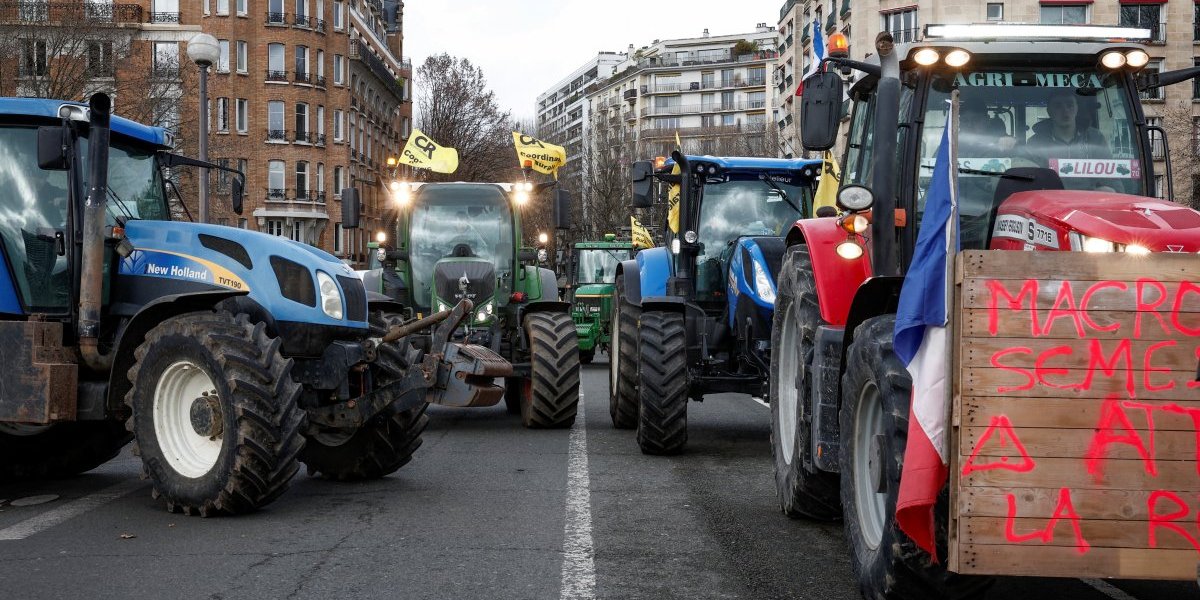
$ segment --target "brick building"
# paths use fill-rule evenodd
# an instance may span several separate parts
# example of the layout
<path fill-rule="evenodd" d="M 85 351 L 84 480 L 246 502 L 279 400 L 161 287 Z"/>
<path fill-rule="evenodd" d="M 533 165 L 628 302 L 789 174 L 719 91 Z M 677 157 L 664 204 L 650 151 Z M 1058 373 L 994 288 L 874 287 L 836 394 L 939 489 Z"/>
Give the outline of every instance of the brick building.
<path fill-rule="evenodd" d="M 399 153 L 411 130 L 411 64 L 402 58 L 403 2 L 376 0 L 145 0 L 115 3 L 103 0 L 45 1 L 0 1 L 0 25 L 21 28 L 21 34 L 5 36 L 16 49 L 2 53 L 19 76 L 6 78 L 0 63 L 0 94 L 85 97 L 96 89 L 112 92 L 117 113 L 174 129 L 180 151 L 194 156 L 198 134 L 197 67 L 187 59 L 186 41 L 202 30 L 220 40 L 221 59 L 209 69 L 209 157 L 246 172 L 246 201 L 242 216 L 231 213 L 228 176 L 213 174 L 210 187 L 211 218 L 217 223 L 259 230 L 317 246 L 341 256 L 361 259 L 371 232 L 384 227 L 389 217 L 385 183 L 390 177 L 386 159 Z M 341 230 L 340 189 L 359 188 L 364 206 L 361 231 Z M 185 173 L 181 187 L 190 214 L 197 215 L 198 194 Z M 81 41 L 72 45 L 61 32 L 82 30 Z M 60 80 L 73 69 L 80 70 L 74 86 Z"/>

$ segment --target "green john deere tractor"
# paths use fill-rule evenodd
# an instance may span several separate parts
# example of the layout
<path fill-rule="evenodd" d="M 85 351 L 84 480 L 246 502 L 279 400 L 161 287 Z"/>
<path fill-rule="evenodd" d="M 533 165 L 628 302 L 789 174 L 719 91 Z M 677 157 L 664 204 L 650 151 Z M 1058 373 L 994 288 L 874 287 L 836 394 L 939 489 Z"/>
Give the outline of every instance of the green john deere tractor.
<path fill-rule="evenodd" d="M 584 364 L 591 363 L 597 350 L 609 353 L 611 334 L 610 328 L 613 294 L 617 267 L 620 262 L 632 258 L 634 254 L 634 246 L 630 240 L 617 240 L 615 234 L 606 234 L 604 241 L 576 242 L 570 264 L 570 278 L 572 294 L 572 315 L 579 339 L 580 362 Z"/>
<path fill-rule="evenodd" d="M 522 209 L 543 196 L 553 197 L 555 227 L 569 229 L 570 196 L 551 182 L 542 184 L 447 183 L 415 184 L 395 182 L 392 187 L 399 210 L 395 231 L 378 235 L 370 269 L 361 273 L 368 290 L 380 292 L 409 307 L 419 316 L 447 311 L 465 298 L 474 302 L 474 312 L 455 335 L 455 340 L 484 346 L 510 359 L 515 371 L 506 380 L 504 399 L 510 413 L 520 413 L 526 428 L 567 428 L 574 423 L 579 395 L 579 349 L 569 303 L 560 300 L 555 272 L 539 266 L 538 251 L 522 247 Z"/>

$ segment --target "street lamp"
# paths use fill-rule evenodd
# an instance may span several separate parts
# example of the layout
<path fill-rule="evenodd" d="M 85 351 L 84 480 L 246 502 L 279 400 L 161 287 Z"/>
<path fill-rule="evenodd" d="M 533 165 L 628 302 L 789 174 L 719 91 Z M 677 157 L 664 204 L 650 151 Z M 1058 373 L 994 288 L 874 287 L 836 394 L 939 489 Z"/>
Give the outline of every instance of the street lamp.
<path fill-rule="evenodd" d="M 200 107 L 199 130 L 199 160 L 208 162 L 208 118 L 207 77 L 208 68 L 220 59 L 220 50 L 217 40 L 212 35 L 201 33 L 192 37 L 188 42 L 187 51 L 188 56 L 199 68 L 199 97 Z M 199 221 L 206 224 L 209 219 L 208 184 L 208 168 L 201 168 L 199 186 Z"/>

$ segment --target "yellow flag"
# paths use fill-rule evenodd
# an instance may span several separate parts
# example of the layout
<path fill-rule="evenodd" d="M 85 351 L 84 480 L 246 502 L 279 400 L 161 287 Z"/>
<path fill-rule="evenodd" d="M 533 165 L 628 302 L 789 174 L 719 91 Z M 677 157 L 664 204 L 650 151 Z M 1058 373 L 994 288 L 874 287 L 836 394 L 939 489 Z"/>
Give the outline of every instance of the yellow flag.
<path fill-rule="evenodd" d="M 438 145 L 418 129 L 414 128 L 410 138 L 401 155 L 399 162 L 413 167 L 427 169 L 441 173 L 454 173 L 458 167 L 459 159 L 457 149 Z"/>
<path fill-rule="evenodd" d="M 654 247 L 654 243 L 653 238 L 648 229 L 639 222 L 636 217 L 631 216 L 631 235 L 633 244 L 638 247 L 643 248 L 649 248 Z"/>
<path fill-rule="evenodd" d="M 814 216 L 817 209 L 827 206 L 836 208 L 836 197 L 840 180 L 840 170 L 836 161 L 831 152 L 826 150 L 822 170 L 814 201 Z"/>
<path fill-rule="evenodd" d="M 669 187 L 668 194 L 668 224 L 672 232 L 679 233 L 679 210 L 681 195 L 681 184 L 673 184 Z M 677 162 L 672 169 L 672 174 L 677 175 L 681 173 L 680 165 Z"/>
<path fill-rule="evenodd" d="M 566 152 L 563 147 L 547 143 L 518 132 L 513 132 L 513 139 L 519 162 L 522 167 L 529 163 L 531 167 L 539 173 L 552 174 L 557 178 L 557 170 L 567 162 Z"/>

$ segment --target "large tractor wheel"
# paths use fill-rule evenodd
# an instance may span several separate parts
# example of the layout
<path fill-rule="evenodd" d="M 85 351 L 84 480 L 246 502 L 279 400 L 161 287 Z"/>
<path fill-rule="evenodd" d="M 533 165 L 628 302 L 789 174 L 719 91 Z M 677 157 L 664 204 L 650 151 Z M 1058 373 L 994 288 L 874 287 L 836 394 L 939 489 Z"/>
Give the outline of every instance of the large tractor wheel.
<path fill-rule="evenodd" d="M 981 597 L 993 580 L 989 578 L 957 575 L 947 571 L 945 552 L 948 500 L 945 492 L 935 509 L 936 536 L 941 556 L 935 561 L 900 530 L 894 518 L 908 430 L 911 378 L 893 350 L 894 314 L 867 319 L 856 329 L 855 338 L 847 353 L 847 369 L 843 377 L 842 409 L 840 413 L 841 447 L 840 461 L 842 501 L 846 534 L 851 550 L 853 568 L 863 597 L 890 600 L 914 600 L 931 598 L 960 599 Z"/>
<path fill-rule="evenodd" d="M 88 471 L 115 457 L 132 436 L 120 422 L 69 422 L 50 425 L 29 425 L 0 422 L 0 483 L 34 479 L 68 477 Z"/>
<path fill-rule="evenodd" d="M 639 379 L 637 388 L 639 396 L 639 415 L 637 438 L 642 453 L 652 455 L 672 455 L 681 452 L 687 440 L 687 409 L 688 395 L 685 319 L 679 312 L 649 311 L 642 314 L 639 347 Z"/>
<path fill-rule="evenodd" d="M 782 510 L 787 516 L 831 520 L 841 516 L 838 476 L 817 470 L 811 461 L 813 404 L 811 392 L 816 328 L 821 322 L 811 263 L 807 247 L 801 246 L 789 250 L 782 267 L 772 330 L 772 360 L 769 383 L 772 421 L 771 438 L 777 492 Z"/>
<path fill-rule="evenodd" d="M 292 362 L 280 354 L 281 341 L 269 335 L 263 323 L 253 323 L 244 315 L 218 311 L 190 313 L 168 319 L 151 330 L 135 352 L 135 364 L 128 374 L 132 387 L 125 400 L 133 412 L 128 425 L 134 434 L 134 451 L 142 457 L 144 471 L 153 482 L 155 498 L 165 498 L 168 510 L 203 515 L 246 513 L 268 504 L 284 492 L 298 468 L 297 458 L 304 445 L 302 430 L 305 416 L 296 404 L 301 388 L 290 376 Z"/>
<path fill-rule="evenodd" d="M 525 330 L 530 345 L 531 377 L 521 398 L 521 415 L 523 424 L 530 428 L 569 428 L 574 424 L 579 400 L 580 366 L 577 334 L 573 320 L 566 313 L 534 313 L 525 317 Z"/>
<path fill-rule="evenodd" d="M 618 278 L 614 295 L 611 330 L 611 347 L 609 351 L 610 388 L 609 409 L 611 420 L 616 429 L 632 429 L 637 427 L 638 417 L 638 322 L 641 312 L 640 307 L 634 306 L 625 299 L 623 282 Z"/>
<path fill-rule="evenodd" d="M 422 443 L 421 435 L 428 422 L 425 412 L 428 405 L 423 403 L 417 407 L 394 414 L 381 413 L 359 428 L 349 430 L 318 428 L 307 433 L 307 443 L 299 459 L 308 466 L 308 473 L 328 479 L 345 481 L 379 478 L 391 474 L 409 462 L 414 452 Z M 377 360 L 370 365 L 370 374 L 375 386 L 381 387 L 402 379 L 410 365 L 421 360 L 421 352 L 402 338 L 397 342 L 380 346 L 377 350 Z M 401 317 L 377 311 L 370 315 L 369 324 L 372 337 L 382 336 L 391 326 L 404 322 Z M 424 395 L 425 390 L 414 390 L 410 392 Z"/>

